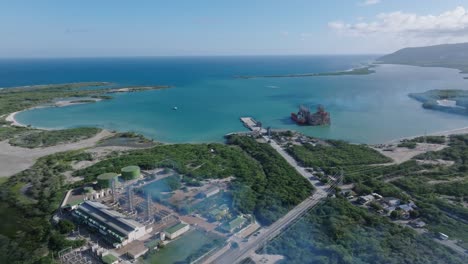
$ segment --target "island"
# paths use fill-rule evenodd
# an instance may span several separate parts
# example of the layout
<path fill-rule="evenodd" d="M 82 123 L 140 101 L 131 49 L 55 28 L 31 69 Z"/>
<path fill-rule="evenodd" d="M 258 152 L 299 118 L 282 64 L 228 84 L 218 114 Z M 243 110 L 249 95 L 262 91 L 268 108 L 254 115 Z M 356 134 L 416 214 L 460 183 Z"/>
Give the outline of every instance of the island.
<path fill-rule="evenodd" d="M 355 75 L 366 75 L 370 74 L 375 73 L 374 69 L 375 65 L 371 65 L 371 66 L 356 68 L 350 70 L 344 71 L 331 72 L 315 73 L 294 74 L 274 75 L 269 75 L 247 76 L 235 76 L 235 78 L 243 79 L 264 78 L 285 78 L 304 77 L 308 77 L 329 76 L 334 76 Z"/>

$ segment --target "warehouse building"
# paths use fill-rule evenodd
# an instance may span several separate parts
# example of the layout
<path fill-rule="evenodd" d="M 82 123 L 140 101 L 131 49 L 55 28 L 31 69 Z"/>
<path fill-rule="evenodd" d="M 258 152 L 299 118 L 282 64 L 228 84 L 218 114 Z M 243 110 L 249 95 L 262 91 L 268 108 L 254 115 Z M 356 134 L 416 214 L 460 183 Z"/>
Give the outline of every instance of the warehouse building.
<path fill-rule="evenodd" d="M 215 195 L 219 193 L 220 191 L 220 189 L 216 187 L 214 187 L 209 189 L 203 193 L 203 196 L 207 198 Z"/>
<path fill-rule="evenodd" d="M 80 222 L 85 224 L 101 233 L 105 239 L 115 247 L 123 246 L 142 237 L 152 230 L 146 230 L 145 226 L 133 220 L 128 218 L 121 214 L 100 203 L 91 201 L 85 201 L 71 214 Z"/>
<path fill-rule="evenodd" d="M 171 239 L 171 240 L 176 238 L 178 237 L 189 230 L 190 226 L 187 224 L 182 222 L 169 228 L 164 231 L 165 234 L 167 238 Z"/>
<path fill-rule="evenodd" d="M 223 225 L 222 224 L 222 229 L 227 232 L 231 232 L 231 233 L 238 229 L 240 229 L 245 222 L 246 220 L 244 217 L 240 216 L 237 217 L 231 221 Z"/>

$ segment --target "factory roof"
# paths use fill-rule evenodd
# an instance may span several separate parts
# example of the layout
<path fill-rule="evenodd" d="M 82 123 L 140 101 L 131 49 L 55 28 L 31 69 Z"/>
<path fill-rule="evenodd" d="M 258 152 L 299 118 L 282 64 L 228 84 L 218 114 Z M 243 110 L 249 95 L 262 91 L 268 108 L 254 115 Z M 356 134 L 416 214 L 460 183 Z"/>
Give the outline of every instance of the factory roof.
<path fill-rule="evenodd" d="M 183 228 L 187 226 L 188 225 L 184 223 L 180 223 L 178 224 L 173 226 L 165 230 L 165 232 L 172 234 Z"/>
<path fill-rule="evenodd" d="M 228 223 L 225 227 L 225 229 L 230 230 L 231 230 L 235 229 L 239 227 L 244 223 L 246 219 L 241 216 L 238 216 L 233 220 Z"/>
<path fill-rule="evenodd" d="M 120 233 L 124 235 L 128 235 L 129 233 L 142 226 L 142 225 L 135 221 L 127 218 L 123 215 L 115 211 L 110 209 L 106 206 L 100 203 L 91 201 L 86 201 L 76 209 L 88 215 L 92 218 L 111 228 Z"/>

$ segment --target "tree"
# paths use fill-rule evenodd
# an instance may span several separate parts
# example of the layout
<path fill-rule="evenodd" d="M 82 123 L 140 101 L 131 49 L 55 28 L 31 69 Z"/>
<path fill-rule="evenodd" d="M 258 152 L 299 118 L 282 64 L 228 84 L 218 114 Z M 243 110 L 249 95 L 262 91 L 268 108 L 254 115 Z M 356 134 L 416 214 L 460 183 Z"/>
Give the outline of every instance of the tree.
<path fill-rule="evenodd" d="M 67 246 L 67 242 L 62 234 L 55 233 L 50 236 L 48 246 L 50 250 L 58 252 Z"/>
<path fill-rule="evenodd" d="M 57 226 L 58 229 L 61 234 L 67 234 L 74 230 L 75 229 L 75 225 L 70 221 L 65 219 L 61 220 L 60 220 Z"/>
<path fill-rule="evenodd" d="M 165 243 L 163 241 L 159 241 L 158 244 L 158 248 L 162 249 L 165 248 Z"/>
<path fill-rule="evenodd" d="M 411 212 L 409 213 L 411 218 L 415 218 L 419 217 L 420 213 L 416 210 L 411 210 L 413 211 L 409 211 Z"/>
<path fill-rule="evenodd" d="M 391 212 L 390 217 L 393 219 L 399 219 L 401 215 L 401 213 L 397 210 L 395 210 Z"/>

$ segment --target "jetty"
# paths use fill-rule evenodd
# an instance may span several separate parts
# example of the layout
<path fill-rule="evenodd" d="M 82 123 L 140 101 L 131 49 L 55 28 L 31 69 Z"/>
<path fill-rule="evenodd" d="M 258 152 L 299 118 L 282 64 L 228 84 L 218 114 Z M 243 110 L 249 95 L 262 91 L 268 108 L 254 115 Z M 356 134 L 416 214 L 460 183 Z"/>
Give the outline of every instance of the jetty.
<path fill-rule="evenodd" d="M 243 123 L 245 127 L 254 132 L 258 132 L 262 134 L 267 133 L 267 131 L 266 129 L 262 127 L 262 123 L 255 120 L 254 118 L 250 117 L 241 117 L 240 119 L 242 123 Z"/>

